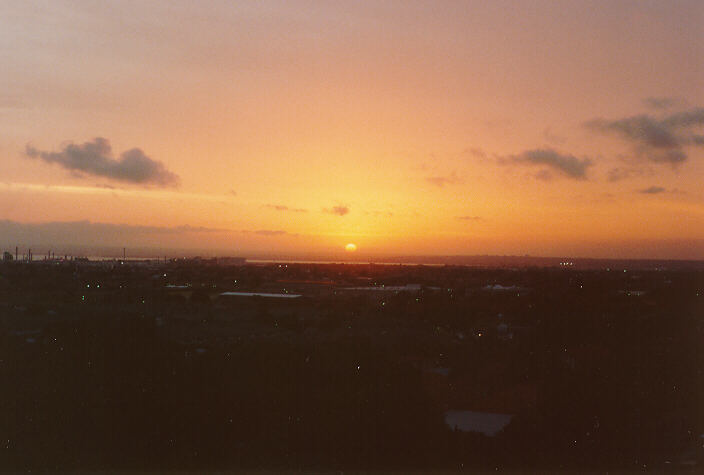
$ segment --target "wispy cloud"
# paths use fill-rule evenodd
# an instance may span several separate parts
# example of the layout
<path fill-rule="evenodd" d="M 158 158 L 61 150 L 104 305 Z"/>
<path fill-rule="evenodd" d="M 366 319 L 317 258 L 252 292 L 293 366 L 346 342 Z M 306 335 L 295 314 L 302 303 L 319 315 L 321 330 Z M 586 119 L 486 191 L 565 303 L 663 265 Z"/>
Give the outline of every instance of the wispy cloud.
<path fill-rule="evenodd" d="M 704 146 L 704 136 L 696 131 L 704 125 L 704 108 L 697 108 L 688 111 L 671 114 L 663 118 L 658 118 L 644 114 L 613 120 L 599 118 L 588 121 L 585 125 L 593 131 L 605 134 L 615 135 L 631 145 L 635 157 L 655 163 L 662 163 L 676 166 L 686 161 L 689 157 L 685 151 L 685 146 Z"/>
<path fill-rule="evenodd" d="M 264 236 L 280 236 L 288 234 L 286 231 L 282 230 L 258 230 L 253 233 Z"/>
<path fill-rule="evenodd" d="M 615 182 L 627 179 L 636 176 L 642 175 L 644 173 L 639 168 L 629 167 L 616 167 L 608 171 L 607 178 L 609 182 Z"/>
<path fill-rule="evenodd" d="M 588 168 L 593 165 L 593 161 L 588 158 L 579 159 L 573 155 L 561 153 L 553 149 L 547 148 L 539 149 L 527 150 L 517 155 L 513 155 L 503 158 L 500 163 L 507 164 L 525 165 L 534 166 L 543 166 L 545 170 L 549 170 L 554 171 L 568 178 L 579 180 L 586 180 Z M 545 172 L 540 172 L 538 177 L 546 177 Z"/>
<path fill-rule="evenodd" d="M 368 216 L 370 215 L 372 216 L 379 217 L 377 216 L 393 217 L 394 215 L 395 214 L 391 211 L 384 211 L 377 210 L 373 211 L 365 211 L 364 214 Z"/>
<path fill-rule="evenodd" d="M 550 128 L 545 128 L 543 131 L 543 137 L 547 143 L 555 145 L 563 145 L 567 141 L 565 137 L 559 135 L 554 133 Z"/>
<path fill-rule="evenodd" d="M 214 228 L 199 226 L 192 226 L 187 224 L 185 225 L 177 226 L 169 228 L 157 228 L 160 229 L 168 229 L 174 232 L 199 233 L 214 233 L 231 232 L 231 230 L 220 228 Z"/>
<path fill-rule="evenodd" d="M 450 175 L 442 176 L 434 176 L 426 177 L 426 181 L 436 186 L 441 187 L 448 185 L 460 184 L 463 180 L 453 171 Z"/>
<path fill-rule="evenodd" d="M 59 152 L 44 151 L 27 144 L 25 151 L 26 156 L 32 158 L 55 164 L 79 176 L 87 175 L 104 177 L 115 180 L 137 184 L 151 184 L 159 186 L 177 186 L 181 179 L 175 174 L 167 169 L 162 162 L 153 159 L 148 156 L 139 148 L 133 148 L 122 153 L 119 158 L 113 158 L 111 146 L 107 138 L 97 137 L 91 141 L 80 144 L 70 143 L 64 146 Z"/>
<path fill-rule="evenodd" d="M 177 226 L 155 226 L 105 223 L 98 223 L 85 220 L 81 221 L 24 223 L 8 220 L 0 220 L 0 235 L 5 246 L 10 243 L 61 244 L 101 244 L 112 245 L 149 236 L 157 237 L 161 235 L 173 237 L 183 235 L 225 233 L 232 232 L 224 229 L 185 225 Z"/>
<path fill-rule="evenodd" d="M 295 238 L 300 235 L 283 230 L 240 230 L 187 225 L 159 226 L 92 222 L 87 220 L 28 223 L 0 219 L 0 248 L 12 248 L 16 245 L 49 249 L 58 246 L 130 246 L 155 245 L 160 246 L 165 243 L 176 246 L 208 246 L 208 243 L 224 242 L 231 243 L 245 238 L 248 242 L 264 242 L 270 239 L 280 238 Z"/>
<path fill-rule="evenodd" d="M 659 186 L 650 186 L 650 187 L 638 190 L 639 193 L 644 194 L 658 194 L 663 193 L 667 191 L 666 188 Z"/>
<path fill-rule="evenodd" d="M 286 211 L 300 213 L 301 213 L 309 211 L 307 209 L 299 208 L 291 208 L 285 205 L 267 204 L 264 207 L 278 211 Z"/>
<path fill-rule="evenodd" d="M 130 197 L 161 200 L 169 200 L 184 199 L 208 202 L 224 203 L 232 201 L 232 195 L 224 195 L 193 193 L 188 193 L 174 190 L 154 189 L 148 189 L 118 188 L 111 185 L 82 186 L 62 185 L 43 185 L 28 183 L 14 183 L 0 182 L 0 191 L 13 192 L 54 193 L 85 195 L 102 195 L 111 196 Z"/>
<path fill-rule="evenodd" d="M 466 153 L 473 157 L 478 158 L 486 158 L 487 154 L 484 150 L 478 147 L 473 147 L 466 149 L 465 152 Z"/>
<path fill-rule="evenodd" d="M 483 219 L 479 216 L 471 216 L 467 215 L 469 216 L 457 216 L 456 218 L 457 220 L 466 221 L 479 221 Z"/>
<path fill-rule="evenodd" d="M 671 97 L 649 97 L 643 100 L 643 102 L 647 107 L 657 110 L 665 110 L 669 109 L 673 107 L 681 102 L 679 99 Z"/>
<path fill-rule="evenodd" d="M 349 206 L 342 205 L 338 205 L 331 208 L 326 208 L 325 207 L 324 212 L 337 215 L 339 216 L 343 216 L 347 215 L 350 211 L 350 210 Z"/>

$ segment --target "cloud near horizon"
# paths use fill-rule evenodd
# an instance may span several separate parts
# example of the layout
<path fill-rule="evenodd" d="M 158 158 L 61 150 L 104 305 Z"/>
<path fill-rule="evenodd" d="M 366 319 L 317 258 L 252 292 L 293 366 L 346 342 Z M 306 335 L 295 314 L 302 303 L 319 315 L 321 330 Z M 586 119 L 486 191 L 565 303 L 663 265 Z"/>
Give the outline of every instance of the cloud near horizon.
<path fill-rule="evenodd" d="M 547 167 L 538 175 L 545 178 L 547 170 L 555 171 L 568 178 L 579 180 L 585 180 L 587 177 L 587 169 L 594 164 L 590 158 L 584 158 L 580 159 L 570 154 L 563 154 L 550 148 L 539 149 L 527 150 L 517 155 L 512 155 L 506 158 L 502 159 L 502 163 L 507 164 L 509 163 L 521 165 L 542 166 Z"/>
<path fill-rule="evenodd" d="M 151 226 L 92 222 L 87 220 L 77 221 L 62 221 L 31 223 L 25 223 L 9 220 L 0 220 L 0 245 L 13 248 L 17 245 L 51 247 L 69 245 L 95 245 L 118 246 L 131 245 L 135 242 L 144 239 L 157 241 L 204 234 L 229 233 L 229 230 L 196 226 L 184 225 L 167 227 L 163 226 Z"/>
<path fill-rule="evenodd" d="M 282 230 L 256 230 L 258 231 L 254 231 L 254 233 L 259 235 L 272 237 L 270 236 L 280 236 L 288 234 L 286 231 Z"/>
<path fill-rule="evenodd" d="M 7 251 L 13 252 L 17 245 L 23 254 L 30 247 L 37 256 L 44 255 L 50 250 L 55 251 L 57 255 L 101 255 L 106 252 L 122 255 L 122 248 L 127 247 L 129 253 L 144 253 L 140 250 L 149 249 L 149 256 L 163 255 L 178 256 L 184 251 L 199 253 L 217 250 L 225 255 L 243 252 L 265 251 L 269 249 L 273 239 L 283 245 L 301 235 L 283 230 L 269 229 L 254 230 L 213 228 L 202 226 L 183 225 L 171 226 L 157 226 L 104 223 L 85 220 L 79 221 L 61 221 L 28 223 L 10 220 L 0 220 L 0 252 Z"/>
<path fill-rule="evenodd" d="M 164 187 L 177 186 L 181 183 L 179 176 L 167 169 L 162 162 L 153 159 L 148 156 L 139 148 L 133 148 L 122 153 L 119 158 L 113 158 L 111 145 L 108 139 L 101 137 L 97 137 L 90 141 L 82 144 L 68 143 L 58 152 L 42 151 L 27 143 L 24 155 L 31 158 L 42 160 L 48 163 L 54 163 L 71 172 L 81 177 L 85 175 L 104 177 L 109 179 L 136 184 L 150 184 Z"/>
<path fill-rule="evenodd" d="M 688 156 L 684 148 L 688 146 L 704 146 L 704 134 L 697 133 L 697 129 L 704 126 L 704 108 L 696 108 L 688 111 L 675 113 L 659 119 L 650 115 L 644 114 L 613 120 L 598 118 L 586 122 L 584 126 L 593 131 L 608 135 L 615 135 L 631 145 L 635 157 L 655 163 L 669 164 L 675 167 L 686 161 Z"/>

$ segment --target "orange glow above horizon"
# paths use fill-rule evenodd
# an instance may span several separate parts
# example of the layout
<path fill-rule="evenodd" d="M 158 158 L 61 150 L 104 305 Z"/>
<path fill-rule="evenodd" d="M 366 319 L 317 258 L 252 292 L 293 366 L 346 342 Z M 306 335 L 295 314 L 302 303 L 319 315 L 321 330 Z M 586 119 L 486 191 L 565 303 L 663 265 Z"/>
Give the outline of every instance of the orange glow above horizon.
<path fill-rule="evenodd" d="M 397 255 L 506 254 L 704 258 L 704 150 L 694 139 L 704 134 L 704 118 L 686 126 L 668 126 L 680 112 L 698 117 L 704 102 L 701 30 L 704 4 L 684 1 L 678 10 L 620 4 L 597 9 L 582 2 L 370 2 L 321 2 L 303 6 L 276 1 L 202 5 L 166 1 L 78 7 L 51 2 L 41 13 L 24 3 L 0 7 L 0 40 L 7 47 L 0 84 L 0 150 L 4 173 L 0 185 L 0 217 L 6 246 L 33 239 L 67 244 L 124 242 L 128 245 L 296 255 Z M 68 154 L 99 136 L 107 138 L 112 148 L 98 167 Z M 632 117 L 646 117 L 668 134 L 669 142 L 649 148 L 641 130 L 624 127 Z M 136 149 L 164 167 L 160 182 L 147 165 L 118 162 Z M 116 225 L 112 234 L 85 225 L 85 221 Z M 52 223 L 73 223 L 73 234 Z M 162 178 L 179 176 L 179 184 Z"/>

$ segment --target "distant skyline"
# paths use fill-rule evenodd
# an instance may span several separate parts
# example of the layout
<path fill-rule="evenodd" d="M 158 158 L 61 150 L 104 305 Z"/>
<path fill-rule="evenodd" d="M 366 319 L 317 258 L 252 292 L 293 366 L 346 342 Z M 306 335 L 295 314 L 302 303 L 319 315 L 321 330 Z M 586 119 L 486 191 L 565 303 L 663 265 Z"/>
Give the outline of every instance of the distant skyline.
<path fill-rule="evenodd" d="M 0 245 L 11 251 L 17 245 L 153 248 L 229 251 L 234 255 L 348 256 L 353 242 L 359 255 L 508 255 L 704 259 L 704 27 L 704 2 L 698 1 L 265 1 L 133 1 L 99 2 L 54 0 L 0 4 L 0 161 Z"/>

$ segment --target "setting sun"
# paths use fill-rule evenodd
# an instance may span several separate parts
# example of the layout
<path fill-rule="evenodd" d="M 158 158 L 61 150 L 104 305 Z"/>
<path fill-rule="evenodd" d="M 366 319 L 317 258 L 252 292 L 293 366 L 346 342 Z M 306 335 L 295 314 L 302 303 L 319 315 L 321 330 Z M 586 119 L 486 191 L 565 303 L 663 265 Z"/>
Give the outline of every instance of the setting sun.
<path fill-rule="evenodd" d="M 353 243 L 349 243 L 345 246 L 345 250 L 348 252 L 353 252 L 357 250 L 357 246 Z"/>

